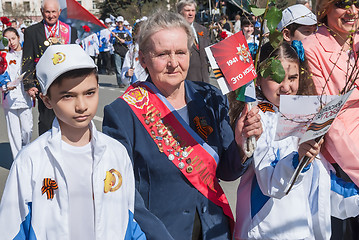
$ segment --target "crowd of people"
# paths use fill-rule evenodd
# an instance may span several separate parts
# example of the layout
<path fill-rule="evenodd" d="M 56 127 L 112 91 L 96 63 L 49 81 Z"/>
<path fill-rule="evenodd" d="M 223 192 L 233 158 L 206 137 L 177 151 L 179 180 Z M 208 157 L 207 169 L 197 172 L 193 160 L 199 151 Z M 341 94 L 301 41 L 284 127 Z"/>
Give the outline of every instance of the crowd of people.
<path fill-rule="evenodd" d="M 9 51 L 1 55 L 8 70 L 1 75 L 3 103 L 11 148 L 15 159 L 11 167 L 0 205 L 0 230 L 2 239 L 212 239 L 359 239 L 359 176 L 357 107 L 359 95 L 356 88 L 328 132 L 319 142 L 312 140 L 299 144 L 299 137 L 292 135 L 278 141 L 276 137 L 281 95 L 340 95 L 348 85 L 356 86 L 358 63 L 358 31 L 359 3 L 348 0 L 316 0 L 316 15 L 307 1 L 290 6 L 282 11 L 282 18 L 277 27 L 284 39 L 274 48 L 268 39 L 259 47 L 258 34 L 268 35 L 265 25 L 261 26 L 259 19 L 251 15 L 236 16 L 233 25 L 225 14 L 218 23 L 207 28 L 195 22 L 197 3 L 193 0 L 182 0 L 177 3 L 177 11 L 157 10 L 149 17 L 138 20 L 132 29 L 122 16 L 105 19 L 106 28 L 97 33 L 90 34 L 79 43 L 76 29 L 59 20 L 60 6 L 57 0 L 43 0 L 41 8 L 44 20 L 25 29 L 23 44 L 19 31 L 13 27 L 4 28 L 3 35 L 9 42 Z M 243 33 L 253 56 L 259 53 L 259 66 L 271 59 L 279 60 L 284 72 L 283 80 L 275 79 L 271 73 L 266 77 L 259 72 L 256 81 L 257 105 L 250 109 L 247 104 L 237 101 L 234 91 L 226 96 L 209 83 L 209 66 L 205 51 L 205 47 L 240 31 Z M 105 106 L 102 131 L 98 131 L 92 121 L 96 113 L 99 99 L 99 74 L 111 74 L 114 70 L 119 88 L 127 88 L 122 96 Z M 233 213 L 219 180 L 232 181 L 241 178 L 236 193 L 236 207 Z M 31 109 L 37 97 L 39 114 L 39 137 L 31 143 L 32 122 Z M 285 189 L 303 157 L 310 159 L 289 193 Z M 252 155 L 246 154 L 245 141 L 253 137 L 258 143 Z M 221 39 L 209 40 L 214 30 Z"/>

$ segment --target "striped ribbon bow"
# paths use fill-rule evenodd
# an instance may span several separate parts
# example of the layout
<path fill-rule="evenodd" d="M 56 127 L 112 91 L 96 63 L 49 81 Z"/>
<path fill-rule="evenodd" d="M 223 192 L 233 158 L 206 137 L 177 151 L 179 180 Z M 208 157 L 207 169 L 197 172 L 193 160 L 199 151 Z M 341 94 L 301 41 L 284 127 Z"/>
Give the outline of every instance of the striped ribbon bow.
<path fill-rule="evenodd" d="M 44 178 L 43 182 L 42 193 L 43 195 L 46 191 L 47 199 L 53 199 L 54 195 L 54 190 L 58 189 L 58 186 L 55 180 L 51 180 L 51 178 Z"/>

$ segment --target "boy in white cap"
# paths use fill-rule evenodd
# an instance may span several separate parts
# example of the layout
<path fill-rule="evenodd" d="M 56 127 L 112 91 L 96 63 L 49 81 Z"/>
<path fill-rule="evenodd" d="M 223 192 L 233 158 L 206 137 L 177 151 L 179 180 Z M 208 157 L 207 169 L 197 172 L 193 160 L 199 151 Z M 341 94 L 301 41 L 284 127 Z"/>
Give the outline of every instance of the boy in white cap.
<path fill-rule="evenodd" d="M 310 35 L 316 31 L 317 25 L 317 18 L 308 8 L 301 4 L 297 4 L 289 7 L 282 11 L 282 18 L 280 22 L 277 27 L 279 31 L 283 32 L 283 37 L 285 41 L 291 42 L 294 40 L 302 41 L 306 37 Z"/>
<path fill-rule="evenodd" d="M 79 45 L 51 45 L 40 59 L 36 67 L 36 72 L 42 91 L 41 97 L 47 107 L 54 110 L 56 117 L 50 130 L 42 135 L 19 153 L 12 166 L 5 188 L 0 207 L 0 225 L 1 239 L 133 239 L 146 239 L 138 225 L 133 219 L 134 201 L 134 179 L 132 166 L 126 150 L 119 142 L 97 131 L 92 121 L 97 109 L 99 92 L 97 70 L 93 61 L 82 49 Z"/>

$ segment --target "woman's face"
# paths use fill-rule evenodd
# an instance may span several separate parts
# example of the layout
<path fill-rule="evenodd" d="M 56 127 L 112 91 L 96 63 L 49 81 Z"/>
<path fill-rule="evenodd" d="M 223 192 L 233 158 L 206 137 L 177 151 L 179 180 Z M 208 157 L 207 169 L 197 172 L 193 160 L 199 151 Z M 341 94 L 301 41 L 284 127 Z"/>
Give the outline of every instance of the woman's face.
<path fill-rule="evenodd" d="M 189 61 L 190 55 L 187 44 L 187 34 L 183 28 L 172 28 L 170 29 L 163 29 L 153 34 L 148 41 L 148 51 L 144 52 L 139 51 L 141 65 L 148 70 L 149 73 L 153 82 L 160 91 L 165 95 L 170 95 L 173 90 L 180 88 L 186 78 L 189 65 Z"/>
<path fill-rule="evenodd" d="M 11 31 L 7 31 L 4 36 L 5 37 L 9 40 L 9 45 L 10 49 L 12 49 L 16 51 L 22 50 L 21 49 L 20 40 L 19 38 L 15 33 Z"/>
<path fill-rule="evenodd" d="M 253 34 L 254 30 L 254 26 L 250 24 L 251 25 L 246 25 L 242 27 L 242 30 L 245 37 L 247 38 Z"/>
<path fill-rule="evenodd" d="M 260 86 L 263 93 L 267 100 L 274 104 L 275 106 L 279 107 L 280 99 L 280 95 L 296 95 L 298 91 L 299 85 L 299 66 L 297 62 L 285 60 L 286 59 L 281 59 L 282 65 L 285 71 L 285 75 L 284 80 L 280 83 L 276 82 L 269 77 L 265 78 L 258 78 L 258 85 Z"/>
<path fill-rule="evenodd" d="M 352 4 L 350 7 L 346 8 L 339 8 L 334 5 L 336 4 L 332 4 L 328 9 L 327 18 L 328 27 L 337 34 L 344 39 L 346 39 L 349 33 L 350 35 L 351 31 L 352 30 L 356 30 L 358 26 L 358 9 Z M 343 1 L 345 0 L 340 0 Z"/>

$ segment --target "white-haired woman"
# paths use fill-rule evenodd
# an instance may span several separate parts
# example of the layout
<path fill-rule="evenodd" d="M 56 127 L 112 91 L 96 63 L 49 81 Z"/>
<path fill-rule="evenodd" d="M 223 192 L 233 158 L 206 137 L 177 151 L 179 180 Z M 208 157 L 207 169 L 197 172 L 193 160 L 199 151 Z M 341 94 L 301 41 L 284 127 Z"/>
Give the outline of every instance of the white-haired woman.
<path fill-rule="evenodd" d="M 249 163 L 238 144 L 243 136 L 259 136 L 262 131 L 257 108 L 243 115 L 238 122 L 234 134 L 229 124 L 227 99 L 214 87 L 209 84 L 185 80 L 189 66 L 190 48 L 193 41 L 193 36 L 191 28 L 181 15 L 160 10 L 142 24 L 139 37 L 139 57 L 142 65 L 150 75 L 146 82 L 130 86 L 123 96 L 104 108 L 103 132 L 121 141 L 126 147 L 133 162 L 136 184 L 135 218 L 149 239 L 230 239 L 229 220 L 232 216 L 226 198 L 218 183 L 217 177 L 227 180 L 237 179 L 245 170 Z"/>

